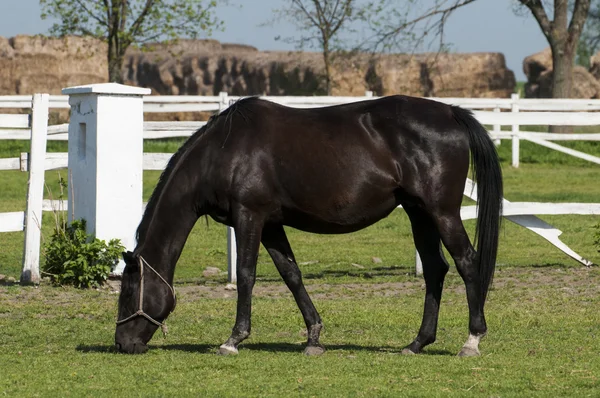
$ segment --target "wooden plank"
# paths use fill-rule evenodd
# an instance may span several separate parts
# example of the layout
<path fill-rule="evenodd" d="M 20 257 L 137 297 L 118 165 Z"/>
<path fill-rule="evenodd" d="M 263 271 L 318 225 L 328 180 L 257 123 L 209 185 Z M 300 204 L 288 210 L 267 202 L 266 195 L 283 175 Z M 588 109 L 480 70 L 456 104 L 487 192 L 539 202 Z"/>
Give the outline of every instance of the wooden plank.
<path fill-rule="evenodd" d="M 563 232 L 535 216 L 530 214 L 531 215 L 506 215 L 505 218 L 517 224 L 522 226 L 539 235 L 551 243 L 566 254 L 577 261 L 587 266 L 591 266 L 592 262 L 580 256 L 561 241 L 558 237 Z M 463 194 L 473 200 L 477 200 L 477 192 L 476 185 L 471 179 L 467 179 L 466 182 L 464 192 Z M 503 198 L 503 208 L 510 208 L 511 202 Z"/>
<path fill-rule="evenodd" d="M 600 133 L 584 134 L 573 134 L 569 133 L 565 134 L 555 133 L 550 133 L 530 132 L 521 130 L 519 133 L 520 137 L 524 139 L 529 139 L 529 138 L 546 140 L 555 141 L 573 141 L 577 140 L 586 141 L 600 141 Z"/>
<path fill-rule="evenodd" d="M 566 154 L 582 159 L 598 164 L 600 164 L 600 158 L 595 156 L 591 155 L 556 144 L 548 141 L 532 138 L 528 138 L 527 140 L 534 143 Z"/>
<path fill-rule="evenodd" d="M 19 170 L 21 169 L 21 165 L 20 158 L 3 158 L 1 159 L 0 160 L 0 170 Z"/>
<path fill-rule="evenodd" d="M 50 200 L 46 199 L 42 201 L 42 210 L 45 211 L 53 211 L 51 212 L 60 211 L 66 211 L 68 208 L 68 201 L 66 200 Z"/>
<path fill-rule="evenodd" d="M 0 128 L 5 129 L 28 129 L 30 126 L 30 116 L 27 114 L 0 114 Z"/>
<path fill-rule="evenodd" d="M 189 95 L 166 95 L 164 96 L 144 96 L 144 102 L 147 103 L 214 103 L 219 104 L 220 96 L 211 96 Z"/>
<path fill-rule="evenodd" d="M 144 170 L 164 170 L 168 162 L 173 155 L 173 153 L 143 153 L 143 166 Z M 46 153 L 44 165 L 44 170 L 51 170 L 64 168 L 68 168 L 68 153 L 56 152 L 49 152 L 51 153 Z M 11 162 L 15 162 L 19 164 L 17 170 L 28 171 L 28 153 L 21 153 L 21 159 L 17 158 L 11 159 Z"/>
<path fill-rule="evenodd" d="M 526 215 L 562 215 L 566 214 L 585 215 L 600 215 L 600 203 L 548 203 L 526 202 L 509 202 L 504 204 L 503 212 L 503 216 Z M 465 220 L 477 218 L 476 210 L 476 206 L 463 206 L 461 209 L 461 218 Z"/>
<path fill-rule="evenodd" d="M 18 232 L 23 230 L 24 226 L 24 212 L 12 212 L 0 213 L 0 233 L 7 232 Z"/>
<path fill-rule="evenodd" d="M 186 130 L 196 130 L 200 128 L 207 123 L 203 121 L 187 121 L 173 122 L 167 121 L 165 122 L 144 122 L 144 131 L 163 131 Z"/>
<path fill-rule="evenodd" d="M 32 95 L 9 95 L 7 96 L 0 96 L 0 108 L 27 109 L 31 109 L 32 105 Z"/>
<path fill-rule="evenodd" d="M 31 137 L 31 129 L 4 129 L 0 128 L 0 140 L 29 140 Z"/>
<path fill-rule="evenodd" d="M 517 100 L 521 110 L 532 111 L 596 111 L 600 110 L 600 100 L 596 99 L 523 99 L 525 98 Z"/>
<path fill-rule="evenodd" d="M 35 94 L 33 97 L 32 116 L 31 156 L 25 217 L 25 231 L 23 265 L 21 277 L 21 283 L 40 283 L 40 251 L 43 195 L 44 189 L 44 170 L 46 150 L 49 107 L 49 94 Z"/>
<path fill-rule="evenodd" d="M 144 153 L 143 160 L 143 170 L 158 170 L 162 171 L 167 166 L 168 162 L 173 155 L 172 153 Z"/>
<path fill-rule="evenodd" d="M 192 103 L 146 103 L 145 101 L 143 108 L 144 113 L 152 113 L 175 112 L 215 112 L 219 110 L 218 104 Z"/>
<path fill-rule="evenodd" d="M 495 125 L 493 124 L 508 125 L 574 125 L 582 126 L 589 125 L 600 125 L 600 113 L 578 112 L 503 112 L 479 111 L 474 111 L 475 116 L 482 124 Z"/>

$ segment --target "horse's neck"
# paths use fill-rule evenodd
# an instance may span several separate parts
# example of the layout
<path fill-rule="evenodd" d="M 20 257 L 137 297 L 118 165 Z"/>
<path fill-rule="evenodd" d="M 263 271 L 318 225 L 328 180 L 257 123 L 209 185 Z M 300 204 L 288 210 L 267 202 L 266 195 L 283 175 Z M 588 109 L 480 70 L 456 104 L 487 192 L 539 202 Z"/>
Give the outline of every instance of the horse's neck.
<path fill-rule="evenodd" d="M 168 204 L 169 209 L 165 209 L 164 206 L 157 206 L 154 210 L 154 217 L 147 230 L 138 243 L 138 249 L 140 254 L 162 275 L 171 283 L 173 278 L 175 266 L 186 242 L 188 236 L 198 218 L 197 214 L 191 210 L 187 212 L 181 210 L 186 207 L 179 204 Z"/>

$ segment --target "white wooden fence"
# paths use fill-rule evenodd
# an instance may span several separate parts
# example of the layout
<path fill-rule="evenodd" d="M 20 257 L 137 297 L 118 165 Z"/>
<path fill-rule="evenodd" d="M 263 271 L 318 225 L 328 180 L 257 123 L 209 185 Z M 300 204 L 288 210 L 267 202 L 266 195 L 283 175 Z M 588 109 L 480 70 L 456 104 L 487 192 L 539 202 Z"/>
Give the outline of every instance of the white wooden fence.
<path fill-rule="evenodd" d="M 0 96 L 0 108 L 33 108 L 33 118 L 26 115 L 0 115 L 0 139 L 32 139 L 31 154 L 22 154 L 20 158 L 0 159 L 0 170 L 21 170 L 30 172 L 27 212 L 0 213 L 0 232 L 26 230 L 22 280 L 27 278 L 27 273 L 39 278 L 39 229 L 41 225 L 40 209 L 47 210 L 58 208 L 66 209 L 66 202 L 58 205 L 49 201 L 42 201 L 43 171 L 67 167 L 67 153 L 45 153 L 46 140 L 67 140 L 68 125 L 47 126 L 48 108 L 69 108 L 68 96 L 49 96 L 45 94 L 37 94 L 33 96 Z M 564 147 L 550 141 L 567 140 L 600 140 L 600 134 L 554 134 L 522 131 L 520 126 L 541 125 L 559 125 L 600 126 L 600 100 L 552 99 L 545 100 L 521 99 L 515 95 L 508 99 L 468 98 L 432 98 L 441 102 L 452 104 L 475 110 L 475 115 L 481 123 L 494 126 L 490 133 L 495 140 L 512 139 L 513 167 L 519 167 L 519 142 L 523 139 L 600 165 L 600 158 Z M 560 232 L 537 218 L 532 214 L 600 214 L 600 204 L 578 203 L 512 203 L 505 200 L 505 214 L 508 219 L 526 227 L 547 239 L 570 256 L 586 265 L 592 264 L 575 253 L 558 240 Z M 144 98 L 144 112 L 164 112 L 221 111 L 238 98 L 222 93 L 218 96 L 150 96 Z M 189 136 L 205 122 L 144 122 L 144 139 L 150 139 Z M 368 91 L 364 97 L 261 97 L 271 101 L 295 107 L 312 107 L 325 106 L 376 98 Z M 144 170 L 163 170 L 172 154 L 156 153 L 146 153 L 143 158 Z M 232 228 L 228 228 L 228 265 L 230 281 L 235 281 L 235 239 Z M 465 207 L 462 214 L 465 219 L 475 217 L 474 207 Z M 502 131 L 500 126 L 512 126 L 511 131 Z M 420 262 L 417 255 L 417 272 L 420 273 Z M 41 175 L 41 181 L 36 175 Z"/>

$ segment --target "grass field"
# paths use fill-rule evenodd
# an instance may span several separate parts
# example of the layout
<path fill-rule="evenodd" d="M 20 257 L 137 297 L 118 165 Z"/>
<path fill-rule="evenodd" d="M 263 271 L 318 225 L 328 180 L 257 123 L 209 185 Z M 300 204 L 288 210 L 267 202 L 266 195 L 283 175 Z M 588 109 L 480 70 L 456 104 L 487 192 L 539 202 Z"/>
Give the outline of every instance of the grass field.
<path fill-rule="evenodd" d="M 287 230 L 310 293 L 326 324 L 322 339 L 329 351 L 319 359 L 301 356 L 305 328 L 299 312 L 264 250 L 259 254 L 258 279 L 253 309 L 253 334 L 236 357 L 217 357 L 213 352 L 229 335 L 235 316 L 235 293 L 224 289 L 226 278 L 225 228 L 211 221 L 196 224 L 177 267 L 175 287 L 178 293 L 178 307 L 168 320 L 171 333 L 165 340 L 158 334 L 152 339 L 150 352 L 142 356 L 119 355 L 112 351 L 117 295 L 109 289 L 83 291 L 70 288 L 0 286 L 0 396 L 234 396 L 597 396 L 600 386 L 600 314 L 600 269 L 585 269 L 533 233 L 507 221 L 503 225 L 497 271 L 486 309 L 490 333 L 481 343 L 482 357 L 461 359 L 455 356 L 467 337 L 467 311 L 464 287 L 453 266 L 444 291 L 438 341 L 418 357 L 399 356 L 399 350 L 413 339 L 419 327 L 424 295 L 423 280 L 413 275 L 415 253 L 408 221 L 403 211 L 395 211 L 390 217 L 356 234 L 323 236 Z M 521 169 L 510 168 L 510 142 L 505 140 L 499 150 L 503 162 L 506 198 L 512 201 L 569 202 L 600 202 L 600 167 L 522 141 Z M 600 222 L 599 216 L 543 216 L 545 220 L 564 231 L 560 238 L 582 256 L 600 264 L 600 254 L 593 246 L 593 227 Z M 0 212 L 25 209 L 26 173 L 0 171 Z M 0 234 L 0 273 L 19 278 L 23 233 Z M 25 142 L 0 143 L 0 157 L 16 156 L 27 149 Z M 146 143 L 146 151 L 173 152 L 181 142 L 177 140 Z M 577 149 L 600 157 L 599 143 L 565 143 Z M 159 175 L 155 172 L 144 173 L 144 196 L 147 200 Z M 55 197 L 58 191 L 57 172 L 47 172 L 47 181 Z M 43 221 L 43 236 L 49 236 L 53 214 L 47 213 Z M 203 277 L 202 272 L 207 265 L 222 269 L 221 275 Z M 65 143 L 51 143 L 50 151 L 66 151 Z M 474 222 L 466 222 L 472 237 Z M 372 257 L 381 257 L 382 263 L 373 263 Z"/>

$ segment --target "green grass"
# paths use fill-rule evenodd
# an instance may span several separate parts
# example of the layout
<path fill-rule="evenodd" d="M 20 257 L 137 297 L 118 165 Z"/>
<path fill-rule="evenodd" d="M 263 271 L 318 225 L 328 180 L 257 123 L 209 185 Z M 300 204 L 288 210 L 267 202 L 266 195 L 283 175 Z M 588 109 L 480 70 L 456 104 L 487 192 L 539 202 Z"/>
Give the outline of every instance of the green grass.
<path fill-rule="evenodd" d="M 544 397 L 567 396 L 596 396 L 599 387 L 600 306 L 600 272 L 596 269 L 531 268 L 525 269 L 506 267 L 498 273 L 486 308 L 490 333 L 481 343 L 482 357 L 460 359 L 455 356 L 467 335 L 467 313 L 463 284 L 454 271 L 449 274 L 444 295 L 437 342 L 419 356 L 401 356 L 398 351 L 414 337 L 419 325 L 423 296 L 420 279 L 405 275 L 397 283 L 378 286 L 360 284 L 315 286 L 310 291 L 326 325 L 321 338 L 328 350 L 322 357 L 309 358 L 302 355 L 304 325 L 291 295 L 279 289 L 281 283 L 259 282 L 253 305 L 253 335 L 241 345 L 238 357 L 219 357 L 214 354 L 217 348 L 229 335 L 235 315 L 235 298 L 220 286 L 179 286 L 179 305 L 169 319 L 170 334 L 165 340 L 157 332 L 146 355 L 138 356 L 115 354 L 112 349 L 117 296 L 106 291 L 82 291 L 43 285 L 37 289 L 16 287 L 0 288 L 0 360 L 4 365 L 0 381 L 0 394 L 11 396 L 236 396 L 252 397 L 309 396 L 355 397 L 370 396 L 523 396 Z"/>

